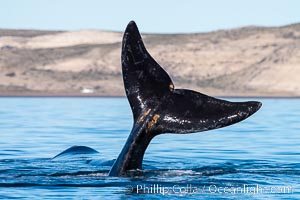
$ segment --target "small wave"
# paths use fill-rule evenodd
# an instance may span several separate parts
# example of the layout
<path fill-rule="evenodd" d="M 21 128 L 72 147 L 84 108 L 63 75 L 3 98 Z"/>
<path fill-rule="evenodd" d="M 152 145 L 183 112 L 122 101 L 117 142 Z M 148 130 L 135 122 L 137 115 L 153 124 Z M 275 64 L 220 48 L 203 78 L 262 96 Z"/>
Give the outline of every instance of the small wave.
<path fill-rule="evenodd" d="M 80 176 L 84 175 L 86 176 L 90 175 L 91 176 L 95 175 L 100 176 L 107 176 L 109 171 L 110 170 L 100 170 L 96 171 L 85 171 L 69 172 L 71 173 L 67 172 L 56 172 L 52 174 L 49 174 L 49 176 L 57 176 L 55 177 L 64 176 Z"/>
<path fill-rule="evenodd" d="M 212 184 L 217 185 L 231 185 L 254 184 L 259 184 L 266 185 L 275 184 L 271 177 L 275 177 L 285 181 L 295 182 L 294 179 L 300 175 L 300 164 L 296 163 L 292 164 L 281 163 L 265 160 L 231 160 L 228 162 L 183 168 L 175 169 L 177 168 L 169 169 L 164 168 L 156 169 L 151 165 L 158 166 L 159 162 L 146 160 L 146 164 L 150 164 L 146 170 L 133 170 L 128 172 L 128 177 L 109 177 L 108 174 L 114 160 L 105 161 L 99 160 L 73 160 L 66 161 L 62 160 L 54 161 L 50 159 L 41 158 L 43 159 L 4 159 L 0 160 L 0 187 L 30 187 L 39 186 L 43 187 L 54 186 L 77 187 L 125 187 L 126 185 L 147 184 L 158 184 L 165 185 L 187 183 L 199 186 Z"/>

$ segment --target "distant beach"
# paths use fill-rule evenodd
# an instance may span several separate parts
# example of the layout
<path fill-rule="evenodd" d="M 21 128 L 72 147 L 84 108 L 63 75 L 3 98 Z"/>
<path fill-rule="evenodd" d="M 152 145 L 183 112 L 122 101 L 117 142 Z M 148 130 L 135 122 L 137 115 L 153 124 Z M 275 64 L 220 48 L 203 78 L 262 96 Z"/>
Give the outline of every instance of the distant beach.
<path fill-rule="evenodd" d="M 146 46 L 151 54 L 170 75 L 176 88 L 185 88 L 194 90 L 214 96 L 237 97 L 300 97 L 300 81 L 299 77 L 300 71 L 300 23 L 279 27 L 257 27 L 253 26 L 205 33 L 185 34 L 142 34 Z M 0 96 L 77 96 L 114 97 L 125 96 L 122 79 L 120 57 L 122 33 L 92 30 L 70 31 L 14 30 L 0 29 Z"/>

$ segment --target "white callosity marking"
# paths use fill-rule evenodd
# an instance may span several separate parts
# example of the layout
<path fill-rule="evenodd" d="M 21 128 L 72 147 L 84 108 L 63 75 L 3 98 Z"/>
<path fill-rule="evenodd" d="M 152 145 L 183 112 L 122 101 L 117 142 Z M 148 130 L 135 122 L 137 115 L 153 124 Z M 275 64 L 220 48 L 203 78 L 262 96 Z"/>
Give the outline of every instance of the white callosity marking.
<path fill-rule="evenodd" d="M 138 94 L 137 97 L 137 98 L 142 109 L 146 108 L 145 107 L 145 103 L 144 102 Z"/>
<path fill-rule="evenodd" d="M 178 119 L 167 115 L 165 116 L 164 116 L 163 120 L 176 123 L 182 124 L 189 123 L 193 123 L 190 121 L 185 119 L 185 120 Z"/>
<path fill-rule="evenodd" d="M 227 117 L 230 119 L 238 116 L 237 115 L 236 113 L 235 115 L 229 116 Z"/>

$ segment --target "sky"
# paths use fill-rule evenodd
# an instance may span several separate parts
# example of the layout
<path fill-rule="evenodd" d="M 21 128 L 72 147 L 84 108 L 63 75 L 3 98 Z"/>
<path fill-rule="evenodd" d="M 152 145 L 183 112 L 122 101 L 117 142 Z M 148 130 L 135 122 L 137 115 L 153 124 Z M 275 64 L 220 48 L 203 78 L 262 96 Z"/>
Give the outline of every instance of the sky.
<path fill-rule="evenodd" d="M 74 30 L 91 29 L 117 31 L 123 31 L 129 21 L 134 20 L 138 24 L 140 31 L 148 33 L 182 33 L 205 32 L 222 29 L 234 28 L 251 25 L 270 26 L 279 26 L 300 22 L 300 0 L 198 0 L 118 0 L 47 0 L 0 0 L 0 28 L 21 29 L 66 30 Z"/>

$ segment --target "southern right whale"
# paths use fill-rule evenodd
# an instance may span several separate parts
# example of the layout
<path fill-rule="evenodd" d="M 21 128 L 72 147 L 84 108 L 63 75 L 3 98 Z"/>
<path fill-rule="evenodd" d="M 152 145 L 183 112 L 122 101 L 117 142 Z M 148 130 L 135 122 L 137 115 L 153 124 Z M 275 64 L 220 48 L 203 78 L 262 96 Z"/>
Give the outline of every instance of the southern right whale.
<path fill-rule="evenodd" d="M 126 29 L 123 37 L 121 58 L 123 79 L 126 95 L 132 110 L 134 122 L 133 127 L 125 144 L 117 159 L 115 161 L 109 173 L 109 176 L 126 176 L 129 170 L 142 169 L 142 163 L 145 151 L 153 138 L 159 134 L 168 133 L 182 134 L 200 132 L 220 128 L 242 121 L 254 113 L 260 108 L 262 104 L 256 101 L 240 102 L 232 102 L 215 98 L 195 91 L 184 89 L 176 89 L 172 81 L 167 73 L 151 56 L 146 49 L 143 42 L 135 22 L 131 21 L 128 25 Z M 76 153 L 84 154 L 97 152 L 89 147 L 75 146 L 68 149 L 54 157 L 55 158 Z"/>
<path fill-rule="evenodd" d="M 254 101 L 242 102 L 232 102 L 219 99 L 194 91 L 185 89 L 176 89 L 172 81 L 167 73 L 151 56 L 146 49 L 143 42 L 135 22 L 131 21 L 128 25 L 123 36 L 121 60 L 122 66 L 123 80 L 126 94 L 133 113 L 134 123 L 130 134 L 122 150 L 113 165 L 109 173 L 110 176 L 126 176 L 127 170 L 142 169 L 142 165 L 143 157 L 148 145 L 154 137 L 160 134 L 167 133 L 185 134 L 206 131 L 223 127 L 236 123 L 245 119 L 257 111 L 263 105 L 259 102 Z"/>

